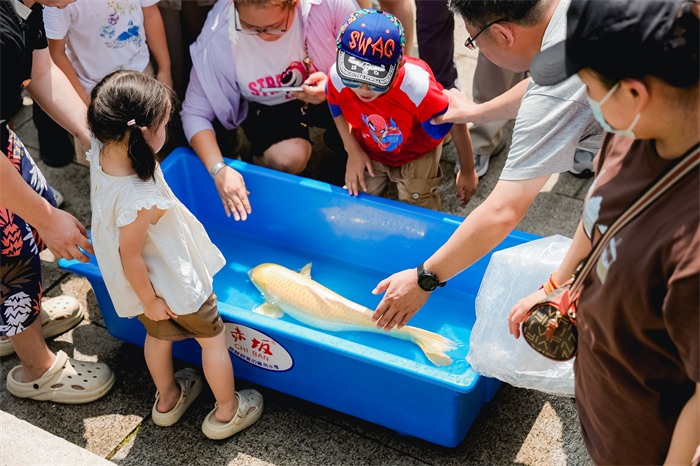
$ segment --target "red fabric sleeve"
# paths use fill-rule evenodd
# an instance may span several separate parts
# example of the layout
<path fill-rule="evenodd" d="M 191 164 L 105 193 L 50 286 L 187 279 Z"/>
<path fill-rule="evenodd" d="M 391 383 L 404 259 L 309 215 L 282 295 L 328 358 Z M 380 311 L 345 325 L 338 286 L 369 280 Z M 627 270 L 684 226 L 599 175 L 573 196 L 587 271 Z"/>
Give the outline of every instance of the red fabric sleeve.
<path fill-rule="evenodd" d="M 417 109 L 419 117 L 419 121 L 424 124 L 435 116 L 444 112 L 449 105 L 449 98 L 443 94 L 443 87 L 435 79 L 431 70 L 427 64 L 421 63 L 428 72 L 429 74 L 430 84 L 426 95 Z"/>

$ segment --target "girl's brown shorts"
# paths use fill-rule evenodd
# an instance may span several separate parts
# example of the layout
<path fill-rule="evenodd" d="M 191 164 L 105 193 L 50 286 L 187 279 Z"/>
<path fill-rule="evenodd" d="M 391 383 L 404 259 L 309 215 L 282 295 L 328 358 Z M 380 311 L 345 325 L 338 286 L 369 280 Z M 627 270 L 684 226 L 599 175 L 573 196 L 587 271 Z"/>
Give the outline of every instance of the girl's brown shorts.
<path fill-rule="evenodd" d="M 168 341 L 179 341 L 190 338 L 210 338 L 216 336 L 224 330 L 224 325 L 218 312 L 216 295 L 212 293 L 205 303 L 194 313 L 185 315 L 181 315 L 176 319 L 171 318 L 166 320 L 158 321 L 154 321 L 142 314 L 137 317 L 144 325 L 149 335 L 159 340 Z"/>

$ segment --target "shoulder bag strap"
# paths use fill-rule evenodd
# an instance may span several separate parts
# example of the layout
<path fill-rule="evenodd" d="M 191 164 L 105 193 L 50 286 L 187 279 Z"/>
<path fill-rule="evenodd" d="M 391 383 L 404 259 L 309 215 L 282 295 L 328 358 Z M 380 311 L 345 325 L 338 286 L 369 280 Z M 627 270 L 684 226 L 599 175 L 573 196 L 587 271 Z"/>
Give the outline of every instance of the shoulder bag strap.
<path fill-rule="evenodd" d="M 673 186 L 688 173 L 699 165 L 700 161 L 700 146 L 686 156 L 667 173 L 652 186 L 616 220 L 597 243 L 577 276 L 573 282 L 570 289 L 570 294 L 572 302 L 578 299 L 578 295 L 583 281 L 594 266 L 608 242 L 621 229 L 634 218 Z"/>

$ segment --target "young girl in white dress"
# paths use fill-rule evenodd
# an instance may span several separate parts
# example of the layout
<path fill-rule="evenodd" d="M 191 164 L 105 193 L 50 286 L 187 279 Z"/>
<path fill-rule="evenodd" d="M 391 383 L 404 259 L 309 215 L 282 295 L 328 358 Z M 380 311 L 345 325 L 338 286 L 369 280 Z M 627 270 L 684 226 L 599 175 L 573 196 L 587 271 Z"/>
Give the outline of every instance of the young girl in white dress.
<path fill-rule="evenodd" d="M 220 439 L 230 436 L 254 423 L 262 414 L 263 402 L 261 394 L 253 389 L 235 392 L 233 371 L 227 348 L 223 322 L 218 314 L 212 276 L 225 265 L 225 258 L 212 242 L 201 224 L 174 195 L 165 181 L 155 155 L 163 146 L 172 106 L 172 93 L 167 86 L 140 72 L 123 70 L 108 75 L 93 88 L 88 109 L 88 124 L 93 135 L 92 148 L 87 154 L 91 169 L 92 239 L 98 263 L 119 317 L 137 316 L 148 330 L 144 348 L 146 362 L 157 389 L 152 416 L 157 425 L 168 426 L 177 422 L 201 391 L 203 382 L 193 369 L 184 369 L 173 375 L 172 342 L 194 337 L 202 347 L 202 364 L 205 376 L 217 401 L 215 408 L 204 420 L 202 430 L 209 438 Z"/>

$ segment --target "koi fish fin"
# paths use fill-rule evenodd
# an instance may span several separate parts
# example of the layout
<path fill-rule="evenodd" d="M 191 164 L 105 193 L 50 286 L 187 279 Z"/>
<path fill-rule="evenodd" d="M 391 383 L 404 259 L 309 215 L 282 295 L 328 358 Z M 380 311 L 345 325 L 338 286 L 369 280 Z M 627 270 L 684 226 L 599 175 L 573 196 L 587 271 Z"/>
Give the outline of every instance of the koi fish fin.
<path fill-rule="evenodd" d="M 399 332 L 409 334 L 414 342 L 419 346 L 429 360 L 437 366 L 446 366 L 452 364 L 453 360 L 444 353 L 456 348 L 457 346 L 453 341 L 442 336 L 436 333 L 414 327 L 404 326 Z"/>
<path fill-rule="evenodd" d="M 314 287 L 310 286 L 306 286 L 307 290 L 315 297 L 319 299 L 325 303 L 326 305 L 331 306 L 331 304 L 329 300 L 324 296 L 319 293 L 318 292 Z M 304 268 L 305 270 L 308 266 L 310 269 L 310 264 L 309 264 Z M 302 270 L 303 274 L 304 270 Z"/>
<path fill-rule="evenodd" d="M 325 296 L 321 294 L 313 287 L 307 285 L 307 290 L 314 296 L 318 299 L 322 301 L 328 306 L 335 305 L 341 307 L 350 312 L 359 312 L 364 314 L 370 317 L 373 315 L 373 311 L 363 306 L 356 304 L 341 297 L 336 298 L 335 296 Z M 349 305 L 348 303 L 353 304 Z M 355 307 L 351 306 L 354 305 Z"/>
<path fill-rule="evenodd" d="M 280 307 L 275 304 L 271 303 L 263 303 L 262 305 L 253 310 L 253 312 L 273 318 L 279 318 L 283 317 L 285 313 Z"/>
<path fill-rule="evenodd" d="M 301 269 L 300 274 L 307 277 L 307 278 L 311 279 L 311 274 L 310 270 L 311 270 L 312 263 L 311 262 L 307 264 Z"/>

